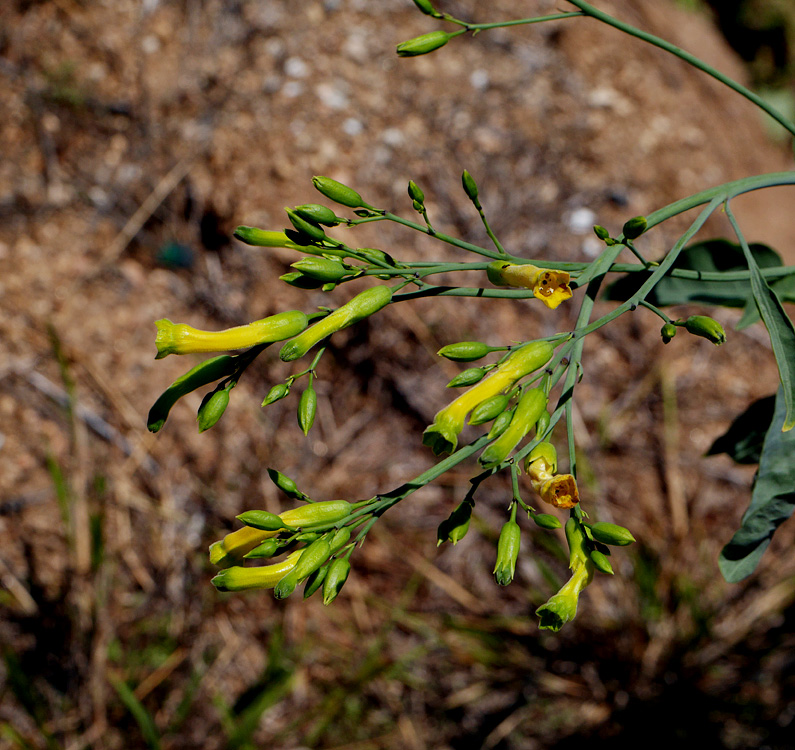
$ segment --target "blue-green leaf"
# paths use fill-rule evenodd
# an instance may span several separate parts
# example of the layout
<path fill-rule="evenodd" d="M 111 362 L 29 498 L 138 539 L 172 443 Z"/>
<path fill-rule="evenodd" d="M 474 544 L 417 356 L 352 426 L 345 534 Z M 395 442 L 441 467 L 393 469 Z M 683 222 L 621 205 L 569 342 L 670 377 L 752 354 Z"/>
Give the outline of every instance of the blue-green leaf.
<path fill-rule="evenodd" d="M 728 454 L 737 464 L 759 464 L 765 438 L 774 416 L 776 394 L 774 394 L 753 402 L 743 413 L 736 417 L 726 432 L 715 440 L 706 455 Z"/>
<path fill-rule="evenodd" d="M 731 583 L 739 582 L 753 572 L 778 526 L 790 517 L 795 509 L 795 431 L 782 432 L 787 408 L 782 388 L 779 388 L 776 398 L 774 418 L 766 435 L 749 507 L 743 517 L 740 528 L 721 552 L 719 566 L 724 578 Z"/>

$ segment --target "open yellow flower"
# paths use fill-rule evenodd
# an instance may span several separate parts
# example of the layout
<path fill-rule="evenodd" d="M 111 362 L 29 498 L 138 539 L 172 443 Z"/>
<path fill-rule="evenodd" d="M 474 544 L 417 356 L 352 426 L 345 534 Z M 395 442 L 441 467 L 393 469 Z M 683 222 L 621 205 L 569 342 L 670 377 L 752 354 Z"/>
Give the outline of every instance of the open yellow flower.
<path fill-rule="evenodd" d="M 544 502 L 557 508 L 568 509 L 572 508 L 579 503 L 578 489 L 575 478 L 570 474 L 557 474 L 556 454 L 553 446 L 549 443 L 541 443 L 533 450 L 528 458 L 525 468 L 533 488 Z"/>
<path fill-rule="evenodd" d="M 550 309 L 554 309 L 564 301 L 572 297 L 572 291 L 569 285 L 571 275 L 567 272 L 542 268 L 529 264 L 513 264 L 501 261 L 495 261 L 488 266 L 487 271 L 489 280 L 495 285 L 521 287 L 531 289 L 535 297 L 540 300 Z"/>

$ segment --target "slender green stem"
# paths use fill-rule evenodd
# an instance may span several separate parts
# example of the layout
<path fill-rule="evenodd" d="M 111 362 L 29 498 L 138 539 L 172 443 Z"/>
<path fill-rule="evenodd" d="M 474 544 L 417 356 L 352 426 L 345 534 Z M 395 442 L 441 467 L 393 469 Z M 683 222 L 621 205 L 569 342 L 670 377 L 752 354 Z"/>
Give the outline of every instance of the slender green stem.
<path fill-rule="evenodd" d="M 532 24 L 583 16 L 585 13 L 578 11 L 566 12 L 537 17 L 513 20 L 509 21 L 478 24 L 471 23 L 452 17 L 446 13 L 443 19 L 466 27 L 466 30 L 477 32 L 490 29 Z"/>
<path fill-rule="evenodd" d="M 585 14 L 593 18 L 664 50 L 672 54 L 719 81 L 755 104 L 783 126 L 786 130 L 795 136 L 795 125 L 758 95 L 753 92 L 688 52 L 660 38 L 636 28 L 596 8 L 583 0 L 568 0 Z"/>
<path fill-rule="evenodd" d="M 644 307 L 652 311 L 658 316 L 666 323 L 672 323 L 671 319 L 665 313 L 655 306 L 645 300 L 640 300 L 639 305 Z"/>

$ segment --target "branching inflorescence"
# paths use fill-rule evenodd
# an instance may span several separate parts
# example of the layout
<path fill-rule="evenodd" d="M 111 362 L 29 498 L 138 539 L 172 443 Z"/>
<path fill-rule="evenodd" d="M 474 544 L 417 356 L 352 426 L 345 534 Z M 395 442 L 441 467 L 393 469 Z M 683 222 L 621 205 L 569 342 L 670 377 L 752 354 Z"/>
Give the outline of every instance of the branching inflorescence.
<path fill-rule="evenodd" d="M 760 468 L 751 503 L 740 529 L 721 554 L 720 568 L 730 582 L 751 574 L 777 526 L 793 512 L 795 491 L 791 457 L 795 440 L 789 431 L 795 422 L 795 330 L 780 301 L 792 300 L 793 267 L 784 267 L 773 250 L 746 242 L 729 204 L 740 193 L 795 183 L 795 172 L 755 176 L 707 189 L 643 217 L 630 218 L 615 238 L 601 225 L 593 228 L 605 249 L 591 262 L 547 262 L 511 255 L 489 227 L 474 178 L 464 170 L 461 183 L 495 247 L 481 247 L 436 231 L 429 220 L 423 191 L 411 180 L 407 192 L 421 224 L 367 203 L 357 191 L 328 177 L 314 177 L 314 186 L 325 198 L 353 215 L 339 216 L 336 208 L 311 203 L 286 210 L 292 229 L 273 231 L 241 226 L 234 235 L 252 246 L 288 248 L 303 255 L 280 280 L 297 288 L 330 291 L 354 279 L 372 278 L 376 283 L 339 307 L 312 312 L 290 311 L 221 332 L 202 331 L 164 319 L 157 322 L 157 356 L 247 349 L 242 354 L 217 356 L 192 368 L 168 388 L 151 409 L 147 426 L 155 433 L 163 427 L 172 406 L 185 394 L 216 382 L 197 412 L 200 431 L 211 428 L 225 412 L 233 386 L 259 354 L 274 343 L 283 342 L 279 356 L 285 362 L 297 361 L 315 349 L 311 365 L 270 388 L 262 407 L 287 397 L 300 377 L 308 378 L 298 404 L 298 422 L 305 435 L 312 428 L 317 404 L 313 381 L 327 338 L 391 305 L 434 296 L 533 299 L 553 310 L 562 304 L 580 304 L 575 327 L 546 338 L 494 346 L 470 340 L 446 345 L 438 354 L 456 362 L 476 363 L 491 355 L 494 361 L 469 367 L 448 383 L 448 387 L 467 389 L 437 413 L 421 440 L 440 460 L 434 466 L 395 489 L 358 502 L 310 500 L 291 479 L 273 469 L 268 471 L 276 486 L 300 505 L 277 515 L 255 509 L 237 516 L 244 526 L 210 546 L 210 561 L 221 569 L 212 582 L 221 592 L 273 587 L 276 598 L 285 598 L 303 581 L 305 598 L 322 588 L 324 604 L 334 600 L 349 575 L 351 554 L 384 512 L 457 465 L 478 457 L 469 493 L 438 528 L 438 543 L 458 543 L 468 531 L 477 487 L 490 476 L 509 471 L 514 492 L 498 542 L 494 577 L 501 586 L 512 582 L 520 547 L 519 508 L 539 527 L 552 530 L 564 525 L 555 514 L 540 512 L 520 496 L 518 474 L 525 471 L 539 502 L 570 514 L 565 524 L 572 578 L 537 611 L 541 627 L 556 630 L 575 617 L 579 595 L 598 572 L 612 576 L 611 549 L 634 542 L 628 529 L 609 523 L 591 523 L 580 504 L 572 423 L 572 405 L 580 375 L 584 337 L 639 306 L 661 317 L 663 344 L 671 341 L 680 328 L 720 345 L 727 339 L 720 323 L 702 314 L 673 321 L 660 307 L 694 301 L 707 289 L 713 304 L 746 308 L 741 325 L 761 320 L 769 332 L 781 379 L 763 447 L 757 452 Z M 474 25 L 438 11 L 428 0 L 413 0 L 422 13 L 458 27 L 453 31 L 435 30 L 397 46 L 399 56 L 425 55 L 446 45 L 454 37 L 495 28 L 587 16 L 661 47 L 722 81 L 764 109 L 795 135 L 795 127 L 752 93 L 681 50 L 613 18 L 581 0 L 571 0 L 578 10 L 541 17 Z M 328 230 L 390 221 L 479 257 L 466 262 L 403 261 L 379 249 L 351 247 Z M 702 206 L 689 227 L 659 262 L 648 262 L 634 243 L 665 220 Z M 723 240 L 692 242 L 710 215 L 723 207 L 733 226 L 739 245 Z M 593 306 L 607 273 L 619 275 L 607 295 L 621 304 L 592 321 Z M 464 271 L 481 272 L 483 287 L 436 285 L 432 277 Z M 568 471 L 561 473 L 551 437 L 560 424 L 568 437 Z M 484 434 L 464 446 L 458 444 L 465 423 L 482 427 Z M 723 440 L 728 453 L 747 436 L 736 424 Z M 627 249 L 639 262 L 619 263 L 618 257 Z M 266 561 L 266 565 L 247 567 L 249 560 Z"/>

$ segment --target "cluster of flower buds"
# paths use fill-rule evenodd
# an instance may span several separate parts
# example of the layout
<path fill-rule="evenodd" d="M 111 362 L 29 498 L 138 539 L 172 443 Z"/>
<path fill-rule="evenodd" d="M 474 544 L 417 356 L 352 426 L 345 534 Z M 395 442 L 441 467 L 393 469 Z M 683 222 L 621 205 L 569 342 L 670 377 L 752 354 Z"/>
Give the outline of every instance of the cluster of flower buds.
<path fill-rule="evenodd" d="M 223 569 L 211 580 L 219 591 L 238 591 L 250 589 L 274 589 L 275 598 L 287 598 L 301 582 L 306 582 L 303 598 L 307 598 L 322 587 L 324 604 L 330 604 L 338 595 L 348 576 L 350 569 L 349 557 L 353 549 L 350 528 L 342 524 L 356 507 L 343 499 L 338 501 L 313 502 L 276 514 L 260 510 L 247 511 L 236 517 L 245 525 L 210 546 L 209 557 L 212 564 Z M 272 480 L 294 499 L 309 500 L 297 488 L 292 480 L 279 472 L 269 470 Z M 271 559 L 286 554 L 282 560 L 258 567 L 246 567 L 240 563 L 249 560 Z"/>
<path fill-rule="evenodd" d="M 495 403 L 492 399 L 502 395 L 516 384 L 520 379 L 542 367 L 551 359 L 554 349 L 550 343 L 545 341 L 533 341 L 516 348 L 482 380 L 468 390 L 435 415 L 433 423 L 424 431 L 423 444 L 431 448 L 436 455 L 454 452 L 457 446 L 458 434 L 463 430 L 465 418 L 478 407 L 490 401 L 489 408 Z M 463 342 L 466 346 L 452 345 L 454 351 L 467 350 L 481 352 L 480 357 L 492 349 L 476 342 Z M 481 423 L 488 421 L 481 412 L 476 421 Z M 504 404 L 502 414 L 508 402 L 498 401 Z M 502 420 L 506 429 L 510 423 Z M 547 403 L 545 398 L 542 410 Z M 492 419 L 499 416 L 495 413 Z"/>

